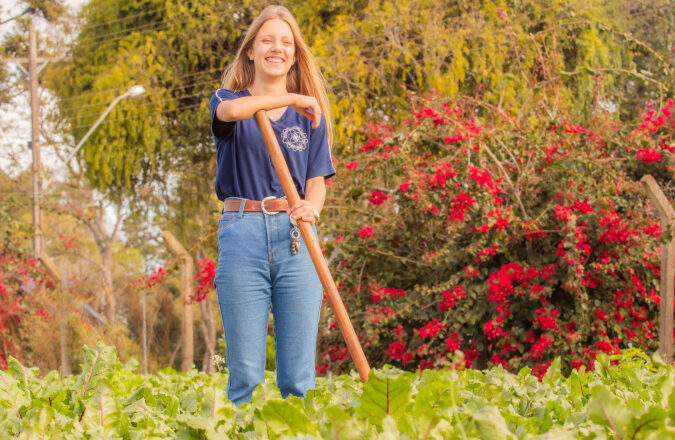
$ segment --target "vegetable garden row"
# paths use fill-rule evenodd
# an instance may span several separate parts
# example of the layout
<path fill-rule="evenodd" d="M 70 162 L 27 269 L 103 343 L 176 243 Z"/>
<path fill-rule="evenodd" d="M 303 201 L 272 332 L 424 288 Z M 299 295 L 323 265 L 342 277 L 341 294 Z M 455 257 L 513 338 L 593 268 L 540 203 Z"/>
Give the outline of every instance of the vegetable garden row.
<path fill-rule="evenodd" d="M 362 384 L 355 372 L 330 379 L 318 378 L 316 387 L 304 400 L 293 396 L 283 401 L 275 385 L 273 373 L 268 372 L 265 383 L 256 390 L 252 402 L 236 409 L 226 398 L 227 373 L 206 374 L 192 369 L 188 374 L 166 369 L 155 375 L 137 375 L 138 364 L 134 359 L 123 366 L 119 361 L 114 348 L 100 344 L 94 349 L 84 346 L 84 363 L 81 375 L 61 377 L 55 370 L 40 379 L 36 368 L 28 368 L 11 358 L 8 371 L 0 371 L 0 438 L 93 438 L 151 439 L 155 438 L 208 439 L 224 438 L 429 439 L 475 438 L 480 439 L 658 439 L 675 438 L 674 368 L 633 348 L 616 356 L 598 355 L 591 373 L 583 367 L 563 377 L 559 359 L 554 360 L 541 381 L 526 367 L 517 374 L 508 373 L 500 366 L 483 371 L 467 369 L 424 370 L 420 375 L 388 367 L 372 371 L 368 383 Z"/>

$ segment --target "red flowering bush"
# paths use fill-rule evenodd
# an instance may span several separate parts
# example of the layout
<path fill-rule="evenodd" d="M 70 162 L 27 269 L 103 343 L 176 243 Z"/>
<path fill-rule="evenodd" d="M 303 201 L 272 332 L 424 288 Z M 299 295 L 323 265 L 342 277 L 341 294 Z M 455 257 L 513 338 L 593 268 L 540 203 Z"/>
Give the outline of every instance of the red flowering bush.
<path fill-rule="evenodd" d="M 25 332 L 24 321 L 31 318 L 48 321 L 52 314 L 44 307 L 53 305 L 44 295 L 45 288 L 54 289 L 54 285 L 44 272 L 39 261 L 23 250 L 21 245 L 25 237 L 19 229 L 3 228 L 0 232 L 0 369 L 6 369 L 9 356 L 13 356 L 23 362 L 32 361 L 29 338 L 39 336 L 34 330 L 29 334 Z"/>
<path fill-rule="evenodd" d="M 472 98 L 450 103 L 422 102 L 423 108 L 414 109 L 411 119 L 395 127 L 379 124 L 370 125 L 370 139 L 350 157 L 342 157 L 344 170 L 332 185 L 326 208 L 333 214 L 321 231 L 330 238 L 324 246 L 345 303 L 372 365 L 392 364 L 412 371 L 449 364 L 448 357 L 461 350 L 464 365 L 479 367 L 499 364 L 512 371 L 528 365 L 541 377 L 554 357 L 561 356 L 567 369 L 591 364 L 598 352 L 613 353 L 629 345 L 651 350 L 657 347 L 659 253 L 661 228 L 638 180 L 647 171 L 667 184 L 673 176 L 673 101 L 647 110 L 636 126 L 620 125 L 600 109 L 589 122 L 541 120 L 524 126 L 488 106 L 479 107 Z M 338 371 L 351 365 L 331 312 L 327 314 L 327 334 L 321 338 L 319 371 Z"/>
<path fill-rule="evenodd" d="M 215 268 L 216 270 L 215 262 L 206 257 L 196 263 L 200 271 L 194 277 L 197 281 L 197 285 L 195 290 L 195 294 L 191 298 L 198 302 L 203 301 L 213 288 L 213 283 L 215 276 Z"/>

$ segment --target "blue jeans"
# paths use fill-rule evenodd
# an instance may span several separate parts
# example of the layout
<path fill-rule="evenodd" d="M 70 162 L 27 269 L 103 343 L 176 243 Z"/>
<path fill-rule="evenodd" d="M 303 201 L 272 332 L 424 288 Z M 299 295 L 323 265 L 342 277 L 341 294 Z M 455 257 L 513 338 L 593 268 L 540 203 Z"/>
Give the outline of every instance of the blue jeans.
<path fill-rule="evenodd" d="M 226 340 L 226 359 L 229 372 L 227 390 L 228 398 L 237 406 L 250 401 L 254 390 L 264 379 L 267 333 L 270 304 L 274 318 L 277 384 L 284 399 L 290 394 L 302 397 L 315 385 L 315 356 L 318 325 L 323 289 L 303 239 L 299 238 L 301 250 L 295 255 L 291 254 L 290 217 L 284 212 L 269 216 L 261 212 L 224 212 L 220 218 L 218 230 L 218 262 L 214 282 L 216 288 Z"/>

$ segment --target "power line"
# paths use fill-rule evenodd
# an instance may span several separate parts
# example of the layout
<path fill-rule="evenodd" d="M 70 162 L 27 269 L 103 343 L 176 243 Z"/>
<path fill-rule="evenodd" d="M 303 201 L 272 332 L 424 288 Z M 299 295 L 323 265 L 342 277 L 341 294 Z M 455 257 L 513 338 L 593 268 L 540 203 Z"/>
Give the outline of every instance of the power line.
<path fill-rule="evenodd" d="M 111 124 L 118 122 L 138 120 L 145 116 L 157 115 L 174 113 L 181 110 L 185 110 L 201 106 L 202 102 L 179 107 L 174 109 L 170 109 L 159 111 L 152 111 L 134 115 L 130 115 L 122 118 L 110 119 L 102 122 L 99 126 Z M 183 96 L 182 99 L 189 97 L 204 97 L 210 95 L 211 92 Z M 81 124 L 70 127 L 71 130 L 88 127 L 91 125 L 89 124 Z M 150 103 L 136 107 L 141 108 L 151 107 L 154 104 Z"/>
<path fill-rule="evenodd" d="M 111 43 L 121 41 L 114 38 L 123 35 L 127 35 L 147 29 L 147 31 L 160 31 L 168 29 L 169 24 L 166 23 L 162 26 L 155 28 L 153 26 L 164 23 L 164 19 L 149 23 L 136 27 L 123 29 L 103 35 L 98 35 L 94 37 L 75 40 L 72 45 L 74 49 L 80 49 L 87 48 L 107 43 Z"/>
<path fill-rule="evenodd" d="M 212 94 L 215 89 L 200 88 L 200 92 L 196 93 L 172 97 L 174 100 L 179 101 L 192 97 L 205 96 Z M 100 111 L 90 112 L 82 114 L 75 114 L 78 118 L 83 119 L 89 116 L 96 116 L 100 115 Z M 166 90 L 159 90 L 144 96 L 156 96 L 162 94 L 166 94 Z M 76 108 L 101 107 L 105 104 L 94 104 L 86 106 L 78 107 Z M 206 84 L 211 84 L 214 82 L 211 80 L 207 81 L 194 83 L 191 85 Z M 153 103 L 149 103 L 143 104 L 137 107 L 149 106 L 153 105 Z M 178 87 L 168 90 L 179 90 L 185 87 Z"/>
<path fill-rule="evenodd" d="M 59 102 L 67 102 L 82 99 L 80 98 L 94 96 L 105 94 L 117 94 L 125 89 L 129 86 L 120 86 L 122 87 L 102 90 L 93 92 L 87 92 L 69 97 L 65 98 L 59 98 Z M 223 71 L 225 67 L 215 67 L 213 68 L 199 71 L 187 74 L 181 76 L 175 77 L 176 80 L 180 80 L 188 78 L 194 76 L 215 71 Z"/>
<path fill-rule="evenodd" d="M 219 80 L 213 79 L 208 79 L 210 80 L 197 81 L 180 84 L 170 88 L 160 88 L 145 95 L 146 96 L 151 96 L 159 94 L 163 94 L 181 89 L 193 87 L 198 85 L 211 83 L 215 84 L 219 83 Z M 176 77 L 175 80 L 180 80 L 189 78 L 189 77 L 221 70 L 223 70 L 219 67 L 200 71 L 180 77 Z M 78 109 L 101 106 L 105 103 L 94 103 L 82 105 L 78 105 L 76 103 L 72 105 Z M 81 95 L 66 98 L 58 100 L 63 103 L 67 103 L 81 99 Z M 98 94 L 106 94 L 113 95 L 113 91 L 120 91 L 125 88 L 120 88 L 118 89 L 110 89 L 98 92 Z M 193 78 L 201 80 L 203 78 Z"/>
<path fill-rule="evenodd" d="M 166 5 L 152 10 L 139 12 L 139 13 L 126 16 L 113 20 L 107 21 L 93 25 L 86 25 L 80 32 L 87 30 L 87 31 L 95 29 L 100 27 L 107 26 L 119 22 L 129 20 L 136 17 L 143 16 L 148 16 L 153 14 L 156 12 L 166 10 Z"/>
<path fill-rule="evenodd" d="M 142 30 L 153 31 L 160 31 L 167 30 L 171 26 L 180 26 L 195 18 L 188 15 L 179 20 L 171 21 L 167 21 L 163 18 L 152 22 L 133 27 L 122 29 L 102 35 L 95 35 L 91 37 L 77 40 L 73 44 L 78 48 L 87 48 L 98 44 L 111 37 L 115 37 L 126 34 Z M 212 14 L 217 14 L 226 12 L 228 8 L 226 6 L 212 10 Z M 163 25 L 156 28 L 151 27 L 158 24 Z"/>
<path fill-rule="evenodd" d="M 164 19 L 134 27 L 118 30 L 107 34 L 97 35 L 87 38 L 81 39 L 76 43 L 81 47 L 88 47 L 101 42 L 109 37 L 141 30 L 158 24 L 165 23 Z M 152 13 L 166 9 L 166 7 L 161 7 L 148 11 L 144 11 L 114 20 L 107 22 L 97 24 L 89 27 L 85 26 L 83 30 L 93 29 L 116 22 L 123 21 L 143 15 L 151 15 Z M 193 17 L 187 16 L 184 19 L 170 22 L 166 22 L 166 26 L 153 29 L 154 30 L 165 30 L 170 25 L 178 25 L 185 23 Z M 659 12 L 660 8 L 653 10 L 644 10 L 638 13 L 631 14 L 632 18 L 638 17 Z M 214 14 L 227 11 L 228 7 L 226 6 L 213 10 Z M 541 21 L 531 25 L 534 26 L 547 23 L 547 21 Z"/>
<path fill-rule="evenodd" d="M 73 115 L 81 119 L 86 118 L 90 116 L 98 116 L 101 112 L 98 110 L 85 113 L 78 113 Z M 144 98 L 145 101 L 147 97 L 160 95 L 167 94 L 168 90 L 159 90 L 154 92 L 146 94 Z M 199 96 L 215 92 L 215 88 L 201 87 L 197 89 L 202 92 Z M 78 110 L 85 108 L 102 107 L 106 104 L 102 103 L 100 104 L 94 104 L 86 106 L 80 106 L 74 107 Z M 186 95 L 171 97 L 171 99 L 178 101 L 192 97 L 196 95 L 192 94 L 190 95 Z M 195 83 L 191 85 L 211 84 L 214 85 L 214 81 L 210 80 L 207 81 Z M 185 87 L 178 87 L 170 90 L 179 90 Z"/>

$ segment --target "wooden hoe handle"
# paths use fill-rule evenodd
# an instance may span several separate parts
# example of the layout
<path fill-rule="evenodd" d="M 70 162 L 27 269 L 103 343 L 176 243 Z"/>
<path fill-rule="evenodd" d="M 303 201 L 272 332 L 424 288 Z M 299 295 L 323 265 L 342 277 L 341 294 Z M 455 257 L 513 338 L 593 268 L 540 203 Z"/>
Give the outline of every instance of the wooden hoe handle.
<path fill-rule="evenodd" d="M 339 327 L 346 342 L 350 355 L 363 382 L 367 382 L 370 368 L 368 363 L 331 274 L 318 242 L 312 231 L 310 223 L 302 221 L 297 221 L 299 228 L 325 292 L 334 311 Z M 265 110 L 259 110 L 255 115 L 258 124 L 268 151 L 284 192 L 289 202 L 289 206 L 294 206 L 299 202 L 300 198 L 277 140 Z"/>

